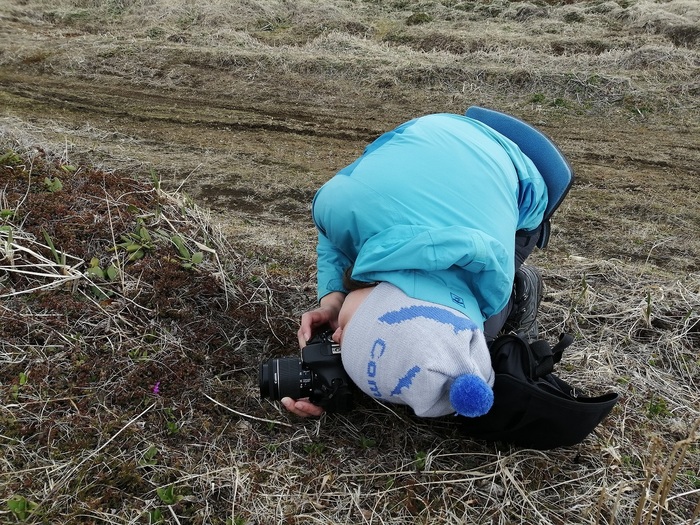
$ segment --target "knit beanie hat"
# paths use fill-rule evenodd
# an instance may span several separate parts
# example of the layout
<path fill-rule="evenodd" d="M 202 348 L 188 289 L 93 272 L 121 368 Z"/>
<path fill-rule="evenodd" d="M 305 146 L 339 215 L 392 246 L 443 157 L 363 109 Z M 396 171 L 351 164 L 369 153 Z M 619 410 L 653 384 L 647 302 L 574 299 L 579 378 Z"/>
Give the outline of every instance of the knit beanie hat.
<path fill-rule="evenodd" d="M 341 355 L 344 368 L 357 387 L 369 395 L 381 401 L 409 405 L 418 417 L 436 417 L 456 413 L 470 418 L 486 414 L 493 404 L 493 385 L 495 378 L 488 349 L 482 332 L 474 322 L 460 312 L 438 304 L 410 298 L 398 288 L 382 281 L 367 297 L 356 311 L 343 331 Z"/>

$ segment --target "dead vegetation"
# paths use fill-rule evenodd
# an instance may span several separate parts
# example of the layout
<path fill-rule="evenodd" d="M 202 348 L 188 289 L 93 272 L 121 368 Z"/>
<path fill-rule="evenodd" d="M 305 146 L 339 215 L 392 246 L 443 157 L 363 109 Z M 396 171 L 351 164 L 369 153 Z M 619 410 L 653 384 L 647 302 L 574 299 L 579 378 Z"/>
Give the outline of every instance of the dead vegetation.
<path fill-rule="evenodd" d="M 297 423 L 257 397 L 257 366 L 263 356 L 286 353 L 293 345 L 292 301 L 308 303 L 309 289 L 291 283 L 309 283 L 308 269 L 270 261 L 263 246 L 243 257 L 214 228 L 209 217 L 192 204 L 120 174 L 95 170 L 35 151 L 21 156 L 9 151 L 2 157 L 2 353 L 3 494 L 6 514 L 21 522 L 149 522 L 235 523 L 388 521 L 394 523 L 523 520 L 544 523 L 631 522 L 662 516 L 666 523 L 689 523 L 697 496 L 697 423 L 700 329 L 697 307 L 700 302 L 697 275 L 670 283 L 665 274 L 611 261 L 571 258 L 552 265 L 541 259 L 548 287 L 541 320 L 551 338 L 563 330 L 579 336 L 561 371 L 563 376 L 589 392 L 614 387 L 624 398 L 612 416 L 581 447 L 544 454 L 463 440 L 449 421 L 415 421 L 403 411 L 388 411 L 365 400 L 361 409 L 346 417 L 326 417 L 320 422 Z"/>
<path fill-rule="evenodd" d="M 698 2 L 602 1 L 303 1 L 49 0 L 0 3 L 0 519 L 9 523 L 166 523 L 257 524 L 282 523 L 697 524 L 700 517 L 700 304 L 698 178 Z M 550 248 L 533 256 L 546 278 L 541 323 L 550 340 L 565 330 L 577 338 L 558 370 L 567 380 L 591 393 L 618 390 L 622 399 L 609 418 L 580 446 L 544 453 L 463 439 L 449 420 L 426 421 L 361 400 L 359 409 L 347 416 L 300 422 L 257 396 L 257 371 L 261 359 L 294 353 L 297 316 L 314 303 L 314 231 L 307 214 L 314 190 L 380 133 L 406 118 L 433 111 L 463 112 L 471 104 L 496 107 L 530 120 L 552 135 L 574 165 L 578 181 L 556 216 Z"/>

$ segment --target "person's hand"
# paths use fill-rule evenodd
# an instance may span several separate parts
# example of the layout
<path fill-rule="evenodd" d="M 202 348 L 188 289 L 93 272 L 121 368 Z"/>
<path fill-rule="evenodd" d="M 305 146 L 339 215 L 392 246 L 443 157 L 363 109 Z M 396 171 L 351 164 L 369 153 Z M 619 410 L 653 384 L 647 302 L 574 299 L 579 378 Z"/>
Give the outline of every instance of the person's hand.
<path fill-rule="evenodd" d="M 319 417 L 325 412 L 324 409 L 312 403 L 306 398 L 297 400 L 287 397 L 281 399 L 282 405 L 289 411 L 301 417 Z"/>
<path fill-rule="evenodd" d="M 304 313 L 301 318 L 301 322 L 298 334 L 298 340 L 300 348 L 303 348 L 311 338 L 315 330 L 321 326 L 328 324 L 332 330 L 336 330 L 338 326 L 338 316 L 342 305 L 345 299 L 345 294 L 341 292 L 332 292 L 321 299 L 320 306 L 314 310 Z"/>
<path fill-rule="evenodd" d="M 312 337 L 315 330 L 324 325 L 329 325 L 334 331 L 338 326 L 338 316 L 346 295 L 341 292 L 332 292 L 322 298 L 319 307 L 302 315 L 300 326 L 298 333 L 298 340 L 300 348 L 303 348 Z M 281 399 L 282 405 L 289 411 L 301 417 L 320 417 L 326 410 L 312 403 L 306 398 L 296 400 L 286 397 Z"/>

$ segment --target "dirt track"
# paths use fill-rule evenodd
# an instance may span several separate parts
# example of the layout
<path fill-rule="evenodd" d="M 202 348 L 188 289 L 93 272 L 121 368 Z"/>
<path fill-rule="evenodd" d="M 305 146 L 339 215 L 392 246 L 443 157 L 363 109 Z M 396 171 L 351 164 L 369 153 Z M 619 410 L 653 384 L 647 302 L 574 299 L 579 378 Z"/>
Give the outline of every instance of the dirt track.
<path fill-rule="evenodd" d="M 0 73 L 2 117 L 20 119 L 51 144 L 69 143 L 83 161 L 145 173 L 153 168 L 170 187 L 178 187 L 226 218 L 248 216 L 258 224 L 286 222 L 290 218 L 308 222 L 308 206 L 315 189 L 335 171 L 351 161 L 372 138 L 407 118 L 432 111 L 462 111 L 453 104 L 421 100 L 413 107 L 386 100 L 381 112 L 361 110 L 363 99 L 319 106 L 313 95 L 266 84 L 263 90 L 255 83 L 227 81 L 227 93 L 208 90 L 206 96 L 192 88 L 168 89 L 124 85 L 121 78 L 69 78 L 7 70 Z M 585 199 L 587 205 L 571 204 L 572 221 L 559 220 L 559 224 L 572 234 L 571 252 L 589 257 L 599 256 L 643 260 L 649 256 L 682 271 L 697 271 L 700 254 L 682 252 L 690 246 L 684 242 L 698 230 L 698 217 L 693 205 L 700 178 L 697 168 L 700 152 L 698 122 L 683 121 L 683 115 L 635 119 L 628 114 L 554 115 L 539 116 L 535 113 L 521 114 L 555 139 L 574 167 L 578 179 L 570 199 Z M 662 253 L 649 253 L 655 241 L 643 231 L 646 221 L 673 236 Z M 641 234 L 640 241 L 620 244 L 619 238 L 628 238 Z M 619 216 L 614 224 L 605 217 Z"/>

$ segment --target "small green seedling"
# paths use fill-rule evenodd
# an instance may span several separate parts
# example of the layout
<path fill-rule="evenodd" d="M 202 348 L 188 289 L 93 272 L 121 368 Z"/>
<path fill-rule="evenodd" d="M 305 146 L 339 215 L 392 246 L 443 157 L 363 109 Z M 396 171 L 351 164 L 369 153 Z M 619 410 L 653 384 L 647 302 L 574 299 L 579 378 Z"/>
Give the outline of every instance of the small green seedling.
<path fill-rule="evenodd" d="M 104 269 L 100 265 L 100 261 L 97 257 L 93 257 L 88 265 L 88 269 L 84 272 L 89 276 L 99 281 L 103 281 L 112 282 L 116 281 L 119 276 L 119 269 L 112 263 Z M 101 300 L 107 299 L 115 294 L 112 290 L 106 290 L 95 284 L 90 285 L 90 290 L 96 299 Z"/>
<path fill-rule="evenodd" d="M 668 406 L 664 398 L 654 396 L 650 401 L 647 408 L 647 413 L 649 418 L 658 417 L 664 417 L 669 415 L 670 413 Z"/>
<path fill-rule="evenodd" d="M 11 391 L 11 395 L 14 400 L 18 399 L 20 388 L 26 385 L 28 381 L 29 374 L 24 372 L 19 372 L 18 382 L 12 385 Z"/>
<path fill-rule="evenodd" d="M 155 170 L 151 169 L 150 171 L 150 175 L 151 181 L 156 191 L 160 191 L 161 187 L 161 180 L 159 176 L 157 174 Z"/>
<path fill-rule="evenodd" d="M 5 166 L 14 166 L 18 165 L 22 163 L 22 158 L 18 154 L 10 150 L 0 156 L 0 165 Z"/>
<path fill-rule="evenodd" d="M 533 94 L 530 100 L 531 103 L 537 104 L 541 104 L 545 102 L 546 98 L 546 96 L 542 93 L 537 92 Z"/>
<path fill-rule="evenodd" d="M 427 462 L 427 458 L 428 454 L 426 452 L 422 451 L 418 451 L 416 454 L 416 458 L 414 461 L 415 467 L 416 465 L 416 470 L 421 471 L 425 469 Z"/>
<path fill-rule="evenodd" d="M 44 186 L 46 190 L 52 193 L 57 193 L 63 189 L 63 185 L 61 180 L 57 177 L 45 177 L 44 182 Z"/>
<path fill-rule="evenodd" d="M 100 281 L 112 282 L 116 281 L 119 275 L 119 270 L 112 262 L 104 269 L 100 266 L 98 258 L 93 257 L 89 263 L 86 273 L 88 276 Z M 112 290 L 106 290 L 95 284 L 90 286 L 91 291 L 98 300 L 106 299 L 115 294 Z"/>
<path fill-rule="evenodd" d="M 148 358 L 149 354 L 148 348 L 141 348 L 137 347 L 130 350 L 129 349 L 128 354 L 130 358 L 136 361 L 144 360 Z"/>
<path fill-rule="evenodd" d="M 26 521 L 38 507 L 38 504 L 29 500 L 22 496 L 16 495 L 7 500 L 7 505 L 9 509 L 19 521 Z"/>
<path fill-rule="evenodd" d="M 303 446 L 305 453 L 311 456 L 321 456 L 325 450 L 325 445 L 322 443 L 310 443 Z"/>
<path fill-rule="evenodd" d="M 685 475 L 693 488 L 699 490 L 700 490 L 700 474 L 697 473 L 691 470 L 686 470 Z"/>
<path fill-rule="evenodd" d="M 166 424 L 168 431 L 169 434 L 174 435 L 178 433 L 179 432 L 179 428 L 177 422 L 173 421 L 167 421 Z"/>
<path fill-rule="evenodd" d="M 119 274 L 118 268 L 114 264 L 110 263 L 110 265 L 103 269 L 99 263 L 99 258 L 93 257 L 90 262 L 87 271 L 88 274 L 99 279 L 112 282 L 116 280 Z"/>
<path fill-rule="evenodd" d="M 155 445 L 151 445 L 144 453 L 142 458 L 139 463 L 142 466 L 151 466 L 156 464 L 156 457 L 158 450 Z"/>
<path fill-rule="evenodd" d="M 66 254 L 57 250 L 50 236 L 46 231 L 42 229 L 43 236 L 52 254 L 55 261 L 57 265 L 66 266 Z"/>
<path fill-rule="evenodd" d="M 154 524 L 161 523 L 163 520 L 163 514 L 161 509 L 157 508 L 149 512 L 149 522 L 150 524 Z"/>
<path fill-rule="evenodd" d="M 174 244 L 178 251 L 180 261 L 183 268 L 190 269 L 203 261 L 204 255 L 202 252 L 197 252 L 191 253 L 184 243 L 183 239 L 178 235 L 176 235 L 171 238 L 172 243 Z"/>
<path fill-rule="evenodd" d="M 140 219 L 134 232 L 127 234 L 121 236 L 122 242 L 117 244 L 117 247 L 123 249 L 129 254 L 127 260 L 130 262 L 143 258 L 146 252 L 153 249 L 154 245 L 152 236 L 146 228 L 142 221 Z"/>
<path fill-rule="evenodd" d="M 174 505 L 181 500 L 183 496 L 176 493 L 175 486 L 171 485 L 170 486 L 157 488 L 156 491 L 158 496 L 164 504 L 169 505 Z"/>
<path fill-rule="evenodd" d="M 372 448 L 376 446 L 376 440 L 365 436 L 361 436 L 360 439 L 360 447 L 364 449 Z"/>
<path fill-rule="evenodd" d="M 174 435 L 178 433 L 180 429 L 177 423 L 177 419 L 172 408 L 166 408 L 164 412 L 166 417 L 166 426 L 167 430 L 170 435 Z"/>

